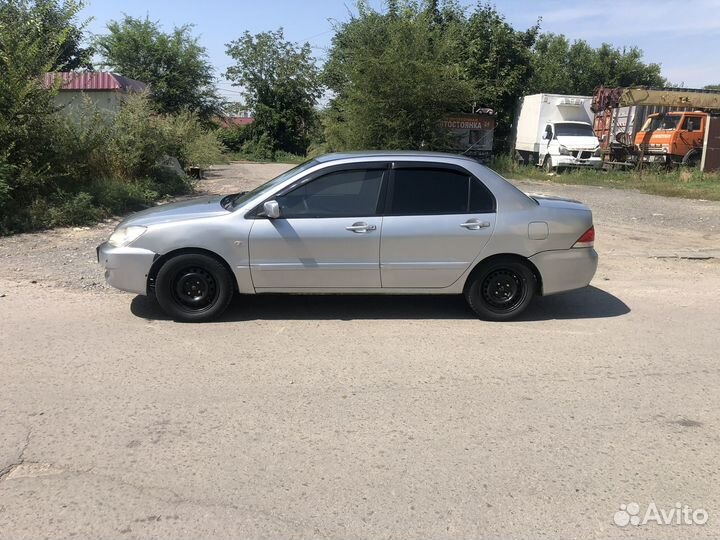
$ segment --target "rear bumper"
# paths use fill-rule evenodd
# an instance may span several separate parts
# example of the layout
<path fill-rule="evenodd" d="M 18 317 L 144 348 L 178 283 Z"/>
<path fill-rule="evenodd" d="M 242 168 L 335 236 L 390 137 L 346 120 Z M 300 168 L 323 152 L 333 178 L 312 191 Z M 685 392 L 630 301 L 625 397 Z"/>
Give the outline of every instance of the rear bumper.
<path fill-rule="evenodd" d="M 598 263 L 598 253 L 592 248 L 572 248 L 565 250 L 557 250 L 541 252 L 529 258 L 537 268 L 541 276 L 542 282 L 542 295 L 548 295 L 580 288 L 588 286 L 596 272 Z"/>
<path fill-rule="evenodd" d="M 113 247 L 106 242 L 97 247 L 97 255 L 98 261 L 105 270 L 105 278 L 108 284 L 121 290 L 143 295 L 147 295 L 147 276 L 156 257 L 154 252 L 140 248 L 126 247 Z"/>

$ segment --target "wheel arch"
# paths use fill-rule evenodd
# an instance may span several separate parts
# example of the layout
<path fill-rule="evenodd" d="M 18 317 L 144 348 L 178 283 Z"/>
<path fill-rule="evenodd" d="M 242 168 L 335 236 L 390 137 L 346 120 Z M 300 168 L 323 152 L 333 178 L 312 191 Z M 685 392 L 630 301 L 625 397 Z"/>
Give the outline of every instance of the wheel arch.
<path fill-rule="evenodd" d="M 478 261 L 468 275 L 463 286 L 463 291 L 466 291 L 476 274 L 481 271 L 484 266 L 498 260 L 513 260 L 522 264 L 529 268 L 532 272 L 537 282 L 537 292 L 541 297 L 543 293 L 543 287 L 542 276 L 536 265 L 526 257 L 512 253 L 498 253 Z"/>
<path fill-rule="evenodd" d="M 238 286 L 237 279 L 230 265 L 223 257 L 212 251 L 204 248 L 187 247 L 173 250 L 157 257 L 154 261 L 148 273 L 146 286 L 148 295 L 154 294 L 156 277 L 159 271 L 162 266 L 171 259 L 179 255 L 188 254 L 204 255 L 213 258 L 222 264 L 232 278 L 235 292 L 238 292 Z"/>
<path fill-rule="evenodd" d="M 702 159 L 702 148 L 695 147 L 690 149 L 683 157 L 681 161 L 682 165 L 688 165 L 695 159 L 699 160 Z"/>

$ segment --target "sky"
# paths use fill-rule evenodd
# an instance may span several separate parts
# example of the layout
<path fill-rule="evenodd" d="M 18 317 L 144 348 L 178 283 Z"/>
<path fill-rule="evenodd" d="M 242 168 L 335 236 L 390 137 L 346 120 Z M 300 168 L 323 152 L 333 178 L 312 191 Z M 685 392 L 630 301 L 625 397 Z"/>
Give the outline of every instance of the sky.
<path fill-rule="evenodd" d="M 637 46 L 644 50 L 646 62 L 661 63 L 663 75 L 673 83 L 696 89 L 708 84 L 720 84 L 720 0 L 637 0 L 621 2 L 614 1 L 586 0 L 497 0 L 494 5 L 516 29 L 527 29 L 540 18 L 542 31 L 564 34 L 571 39 L 585 39 L 595 47 L 606 41 L 617 47 Z M 120 19 L 125 14 L 160 21 L 165 31 L 184 24 L 193 24 L 202 44 L 207 48 L 211 63 L 215 66 L 222 95 L 230 101 L 241 101 L 240 91 L 221 76 L 233 61 L 225 55 L 225 44 L 241 36 L 245 30 L 255 33 L 282 27 L 288 40 L 299 42 L 309 42 L 319 62 L 324 59 L 333 33 L 333 23 L 347 20 L 353 10 L 354 0 L 126 0 L 86 0 L 87 4 L 80 17 L 84 19 L 92 18 L 87 29 L 94 34 L 103 34 L 108 21 Z M 372 7 L 382 8 L 383 0 L 371 0 Z M 472 1 L 460 1 L 464 5 L 474 5 Z"/>

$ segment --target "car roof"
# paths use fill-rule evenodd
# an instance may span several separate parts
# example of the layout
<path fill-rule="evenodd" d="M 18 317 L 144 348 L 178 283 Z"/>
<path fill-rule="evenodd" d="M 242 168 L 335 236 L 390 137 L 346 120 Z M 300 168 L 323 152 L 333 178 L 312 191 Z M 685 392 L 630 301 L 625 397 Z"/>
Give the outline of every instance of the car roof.
<path fill-rule="evenodd" d="M 431 160 L 439 158 L 448 159 L 458 159 L 476 163 L 478 162 L 470 157 L 456 154 L 426 151 L 381 151 L 364 151 L 342 152 L 328 154 L 317 157 L 315 160 L 320 163 L 324 163 L 341 160 L 359 158 L 405 159 L 410 158 L 424 159 Z"/>

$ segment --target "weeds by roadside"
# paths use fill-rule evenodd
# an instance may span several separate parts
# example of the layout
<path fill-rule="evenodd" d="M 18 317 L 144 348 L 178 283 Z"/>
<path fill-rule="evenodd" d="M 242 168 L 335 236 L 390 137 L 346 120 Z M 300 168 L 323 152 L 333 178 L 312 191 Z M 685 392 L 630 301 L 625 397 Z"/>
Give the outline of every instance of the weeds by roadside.
<path fill-rule="evenodd" d="M 720 201 L 720 173 L 703 173 L 698 170 L 680 168 L 668 171 L 647 169 L 641 172 L 637 170 L 621 171 L 584 170 L 579 169 L 550 174 L 546 173 L 539 167 L 519 165 L 508 155 L 497 156 L 490 167 L 500 174 L 509 178 L 538 180 L 564 184 L 590 185 L 624 189 L 635 189 L 644 193 L 666 196 Z"/>
<path fill-rule="evenodd" d="M 296 155 L 278 150 L 272 158 L 259 158 L 252 154 L 240 152 L 232 152 L 224 154 L 225 159 L 231 161 L 249 161 L 263 163 L 280 163 L 299 164 L 309 159 L 309 157 Z"/>
<path fill-rule="evenodd" d="M 145 207 L 163 197 L 192 192 L 192 183 L 182 170 L 190 166 L 203 166 L 224 161 L 223 149 L 215 133 L 204 128 L 195 113 L 184 112 L 174 116 L 157 114 L 147 94 L 129 97 L 117 114 L 99 112 L 90 102 L 71 110 L 51 111 L 36 120 L 37 125 L 32 131 L 4 122 L 2 133 L 13 142 L 4 154 L 0 153 L 0 235 L 52 227 L 87 224 L 109 216 Z M 168 157 L 178 158 L 175 169 Z"/>

